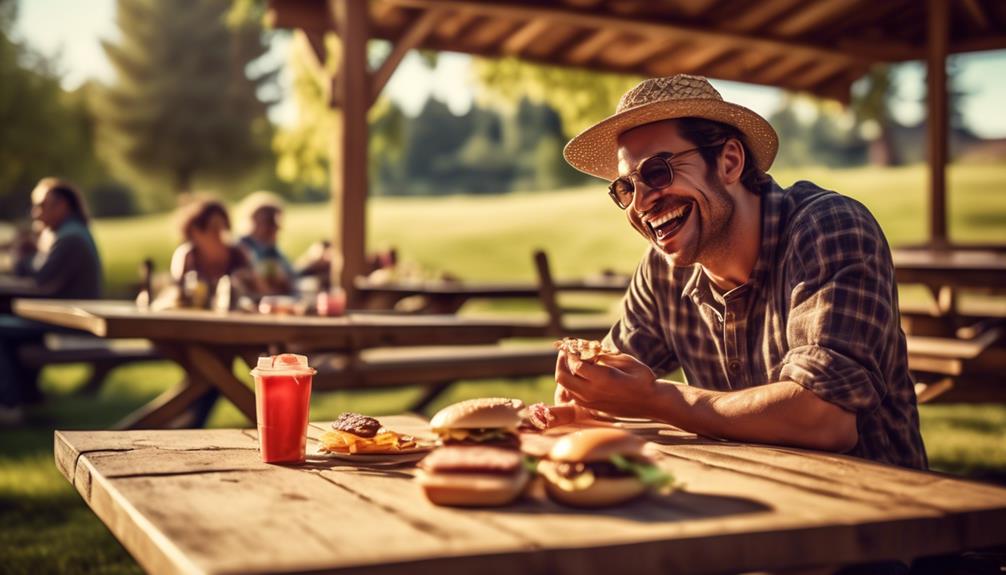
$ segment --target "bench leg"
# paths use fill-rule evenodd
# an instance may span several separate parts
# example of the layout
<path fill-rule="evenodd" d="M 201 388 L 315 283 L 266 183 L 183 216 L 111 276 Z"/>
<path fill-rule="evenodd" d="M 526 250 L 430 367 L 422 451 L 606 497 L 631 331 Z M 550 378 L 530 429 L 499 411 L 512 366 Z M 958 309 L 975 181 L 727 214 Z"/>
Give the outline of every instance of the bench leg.
<path fill-rule="evenodd" d="M 416 413 L 422 413 L 438 396 L 449 388 L 454 382 L 450 381 L 435 384 L 428 386 L 417 400 L 411 404 L 409 411 Z"/>

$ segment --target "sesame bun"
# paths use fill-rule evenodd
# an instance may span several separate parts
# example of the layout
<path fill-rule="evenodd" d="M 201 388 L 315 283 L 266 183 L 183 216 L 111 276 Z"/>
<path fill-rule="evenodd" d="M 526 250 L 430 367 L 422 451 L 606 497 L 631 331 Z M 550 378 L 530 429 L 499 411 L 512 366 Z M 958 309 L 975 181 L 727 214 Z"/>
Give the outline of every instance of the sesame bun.
<path fill-rule="evenodd" d="M 594 482 L 587 488 L 574 490 L 567 490 L 549 480 L 547 475 L 543 474 L 546 493 L 552 499 L 561 504 L 575 507 L 588 508 L 604 507 L 614 505 L 628 501 L 640 496 L 646 492 L 648 488 L 637 477 L 601 478 L 595 478 Z M 539 465 L 555 465 L 551 462 L 542 461 Z"/>
<path fill-rule="evenodd" d="M 430 426 L 433 430 L 444 429 L 471 429 L 494 428 L 514 429 L 521 423 L 520 411 L 524 406 L 523 402 L 517 399 L 497 398 L 479 398 L 464 401 L 447 406 L 434 415 L 430 422 Z"/>
<path fill-rule="evenodd" d="M 645 458 L 642 452 L 645 441 L 641 438 L 633 434 L 618 428 L 595 428 L 582 430 L 563 436 L 552 448 L 549 455 L 549 460 L 557 462 L 587 462 L 607 461 L 612 455 L 619 455 L 638 459 Z"/>
<path fill-rule="evenodd" d="M 507 475 L 468 473 L 459 473 L 439 474 L 428 472 L 422 469 L 417 470 L 415 478 L 429 500 L 436 505 L 470 507 L 482 507 L 506 505 L 520 496 L 529 480 L 529 473 L 521 467 L 515 474 Z"/>

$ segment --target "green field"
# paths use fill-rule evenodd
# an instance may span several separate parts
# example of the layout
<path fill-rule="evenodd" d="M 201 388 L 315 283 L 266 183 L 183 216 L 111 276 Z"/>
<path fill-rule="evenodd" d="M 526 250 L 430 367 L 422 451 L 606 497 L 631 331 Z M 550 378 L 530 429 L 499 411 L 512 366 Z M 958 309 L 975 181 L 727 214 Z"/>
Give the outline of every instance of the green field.
<path fill-rule="evenodd" d="M 604 267 L 631 272 L 644 247 L 606 197 L 603 184 L 584 189 L 500 197 L 456 197 L 429 199 L 375 199 L 368 214 L 371 247 L 396 246 L 403 258 L 431 271 L 448 271 L 467 279 L 534 279 L 531 250 L 547 248 L 558 277 L 595 273 Z M 82 397 L 74 393 L 86 375 L 86 368 L 75 366 L 46 369 L 43 382 L 50 400 L 32 411 L 29 424 L 21 429 L 0 431 L 0 559 L 3 573 L 84 572 L 112 573 L 137 572 L 138 568 L 52 465 L 52 429 L 102 429 L 180 379 L 179 369 L 169 363 L 128 366 L 115 371 L 98 397 Z M 922 407 L 923 433 L 933 468 L 1006 483 L 1006 406 L 943 405 Z M 925 240 L 925 173 L 921 166 L 887 170 L 865 169 L 835 171 L 816 169 L 774 174 L 786 186 L 799 176 L 856 198 L 873 210 L 894 246 Z M 951 237 L 957 241 L 1006 242 L 1006 166 L 965 166 L 950 168 Z M 132 219 L 96 222 L 96 230 L 113 292 L 122 293 L 135 280 L 138 261 L 152 256 L 163 271 L 175 241 L 171 216 L 159 215 Z M 314 398 L 312 416 L 321 420 L 350 408 L 378 415 L 402 410 L 418 391 L 409 389 L 372 393 L 337 393 Z M 282 246 L 293 255 L 327 234 L 334 216 L 323 206 L 290 206 Z M 459 383 L 432 408 L 473 395 L 506 394 L 532 401 L 547 400 L 551 393 L 549 377 L 520 382 Z M 214 413 L 210 425 L 220 427 L 245 425 L 233 407 L 221 405 Z"/>

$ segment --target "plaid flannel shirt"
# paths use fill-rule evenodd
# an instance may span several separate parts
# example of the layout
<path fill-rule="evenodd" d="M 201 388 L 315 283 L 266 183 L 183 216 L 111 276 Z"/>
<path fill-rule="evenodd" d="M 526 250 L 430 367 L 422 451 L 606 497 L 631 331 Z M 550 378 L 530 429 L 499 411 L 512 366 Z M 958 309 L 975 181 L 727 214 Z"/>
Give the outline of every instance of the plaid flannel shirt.
<path fill-rule="evenodd" d="M 660 375 L 682 367 L 689 385 L 719 391 L 738 390 L 780 381 L 791 381 L 856 415 L 859 441 L 849 454 L 891 464 L 924 469 L 928 466 L 921 435 L 913 380 L 908 372 L 905 336 L 900 326 L 897 291 L 889 246 L 877 222 L 861 203 L 802 181 L 785 191 L 774 183 L 762 199 L 762 241 L 757 262 L 747 282 L 723 295 L 714 288 L 701 266 L 675 267 L 651 247 L 637 269 L 622 304 L 622 314 L 605 339 L 610 345 L 643 361 Z"/>

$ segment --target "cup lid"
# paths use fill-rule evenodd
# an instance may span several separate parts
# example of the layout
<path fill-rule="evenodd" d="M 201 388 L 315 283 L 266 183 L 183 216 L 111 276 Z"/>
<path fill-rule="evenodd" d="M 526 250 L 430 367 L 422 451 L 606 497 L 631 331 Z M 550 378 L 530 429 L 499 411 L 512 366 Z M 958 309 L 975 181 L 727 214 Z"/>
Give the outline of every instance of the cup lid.
<path fill-rule="evenodd" d="M 266 373 L 275 374 L 284 372 L 305 373 L 315 374 L 316 370 L 308 365 L 308 359 L 305 355 L 286 353 L 273 356 L 267 356 L 259 357 L 256 366 L 251 373 L 253 376 L 262 373 Z"/>

